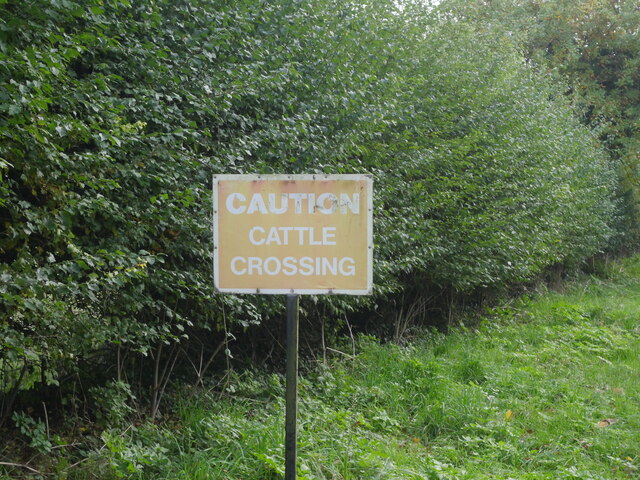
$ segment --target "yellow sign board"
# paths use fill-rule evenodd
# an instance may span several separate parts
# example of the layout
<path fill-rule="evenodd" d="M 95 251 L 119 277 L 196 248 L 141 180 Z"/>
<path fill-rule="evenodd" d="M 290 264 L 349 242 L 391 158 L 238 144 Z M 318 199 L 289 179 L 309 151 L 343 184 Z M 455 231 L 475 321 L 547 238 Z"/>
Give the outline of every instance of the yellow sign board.
<path fill-rule="evenodd" d="M 372 179 L 370 175 L 216 175 L 213 180 L 214 226 L 214 283 L 217 291 L 231 293 L 291 294 L 344 294 L 363 295 L 372 293 Z"/>

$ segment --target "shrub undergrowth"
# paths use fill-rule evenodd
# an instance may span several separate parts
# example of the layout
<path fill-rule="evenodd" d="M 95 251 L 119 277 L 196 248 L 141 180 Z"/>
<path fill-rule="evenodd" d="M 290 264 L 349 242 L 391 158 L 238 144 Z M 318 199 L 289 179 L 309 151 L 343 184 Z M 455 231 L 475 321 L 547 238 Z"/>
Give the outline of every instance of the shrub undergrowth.
<path fill-rule="evenodd" d="M 447 334 L 429 330 L 407 345 L 383 344 L 370 336 L 357 337 L 355 358 L 340 355 L 305 365 L 299 392 L 299 480 L 335 479 L 633 479 L 640 473 L 640 328 L 640 256 L 609 266 L 609 278 L 585 277 L 568 285 L 565 293 L 548 292 L 524 297 L 486 311 L 481 317 L 467 318 Z M 114 478 L 158 479 L 165 478 L 261 480 L 281 478 L 283 465 L 284 381 L 281 374 L 254 369 L 232 374 L 225 389 L 184 388 L 172 393 L 172 409 L 164 422 L 108 429 L 102 435 L 106 447 L 94 453 L 90 461 L 107 469 Z M 76 478 L 94 478 L 87 470 Z"/>

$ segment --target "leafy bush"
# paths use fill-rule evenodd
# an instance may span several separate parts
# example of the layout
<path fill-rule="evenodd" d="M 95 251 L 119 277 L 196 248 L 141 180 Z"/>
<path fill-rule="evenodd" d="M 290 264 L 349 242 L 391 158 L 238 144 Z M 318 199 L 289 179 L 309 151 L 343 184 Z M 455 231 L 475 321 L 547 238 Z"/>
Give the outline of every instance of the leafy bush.
<path fill-rule="evenodd" d="M 381 210 L 380 217 L 389 215 L 387 227 L 392 241 L 381 241 L 380 250 L 403 248 L 388 256 L 413 270 L 427 272 L 434 282 L 466 290 L 483 285 L 493 286 L 528 278 L 552 264 L 577 262 L 597 251 L 609 237 L 614 205 L 611 199 L 614 178 L 593 135 L 578 126 L 557 90 L 525 64 L 505 38 L 489 34 L 479 35 L 464 24 L 446 23 L 432 28 L 418 51 L 407 58 L 409 72 L 402 90 L 404 94 L 394 140 L 402 137 L 406 143 L 392 146 L 401 166 L 391 171 L 402 187 L 381 190 L 391 197 Z"/>
<path fill-rule="evenodd" d="M 141 368 L 152 368 L 152 411 L 155 415 L 167 378 L 195 335 L 218 335 L 279 316 L 283 307 L 277 298 L 214 296 L 211 285 L 211 223 L 210 180 L 213 173 L 372 172 L 375 176 L 375 297 L 318 299 L 328 313 L 367 308 L 410 285 L 434 284 L 463 291 L 527 279 L 554 263 L 577 262 L 599 250 L 611 234 L 613 177 L 592 134 L 577 124 L 558 92 L 526 65 L 510 42 L 431 15 L 417 2 L 321 0 L 317 2 L 161 0 L 152 3 L 123 0 L 9 0 L 0 3 L 0 99 L 1 234 L 0 239 L 0 384 L 6 417 L 18 392 L 42 385 L 57 385 L 81 366 L 97 365 L 126 376 L 132 354 L 149 360 Z"/>
<path fill-rule="evenodd" d="M 490 3 L 447 0 L 440 3 L 441 14 L 454 16 L 476 26 L 480 30 L 501 31 L 515 40 L 530 63 L 553 76 L 555 82 L 566 85 L 565 94 L 572 102 L 582 122 L 596 128 L 601 139 L 617 172 L 618 209 L 615 222 L 618 232 L 612 239 L 610 248 L 615 251 L 633 251 L 640 246 L 640 168 L 638 124 L 640 110 L 637 106 L 640 95 L 640 64 L 637 60 L 640 50 L 640 45 L 637 41 L 637 26 L 640 21 L 640 11 L 633 0 L 611 2 L 604 0 L 588 0 L 541 2 L 534 0 L 497 0 Z"/>
<path fill-rule="evenodd" d="M 120 427 L 127 422 L 135 411 L 135 410 L 130 404 L 136 400 L 129 385 L 122 381 L 111 381 L 104 386 L 91 388 L 89 393 L 95 406 L 95 411 L 98 425 L 111 428 Z"/>

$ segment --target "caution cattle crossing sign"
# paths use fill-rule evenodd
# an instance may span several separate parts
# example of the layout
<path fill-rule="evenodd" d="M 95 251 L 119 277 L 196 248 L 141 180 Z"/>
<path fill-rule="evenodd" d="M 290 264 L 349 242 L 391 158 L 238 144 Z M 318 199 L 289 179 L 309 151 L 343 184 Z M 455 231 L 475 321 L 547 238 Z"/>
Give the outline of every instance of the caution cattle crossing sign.
<path fill-rule="evenodd" d="M 368 175 L 216 175 L 213 180 L 214 228 L 214 283 L 217 291 L 228 293 L 296 294 L 370 294 L 372 287 L 372 178 Z"/>

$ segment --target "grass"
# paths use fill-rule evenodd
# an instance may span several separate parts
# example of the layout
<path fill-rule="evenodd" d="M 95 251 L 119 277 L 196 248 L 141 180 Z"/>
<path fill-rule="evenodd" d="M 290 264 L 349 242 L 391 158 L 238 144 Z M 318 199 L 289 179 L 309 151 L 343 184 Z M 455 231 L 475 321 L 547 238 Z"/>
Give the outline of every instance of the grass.
<path fill-rule="evenodd" d="M 356 359 L 337 358 L 315 366 L 300 381 L 299 480 L 516 479 L 640 479 L 640 255 L 613 266 L 610 279 L 587 278 L 569 285 L 566 292 L 537 295 L 488 312 L 483 318 L 460 326 L 447 335 L 428 332 L 408 346 L 382 345 L 368 337 L 359 337 Z M 269 480 L 281 478 L 283 461 L 284 387 L 282 376 L 255 371 L 235 375 L 225 393 L 208 393 L 186 388 L 174 397 L 175 410 L 169 422 L 109 430 L 103 434 L 105 448 L 71 476 L 89 478 Z"/>

